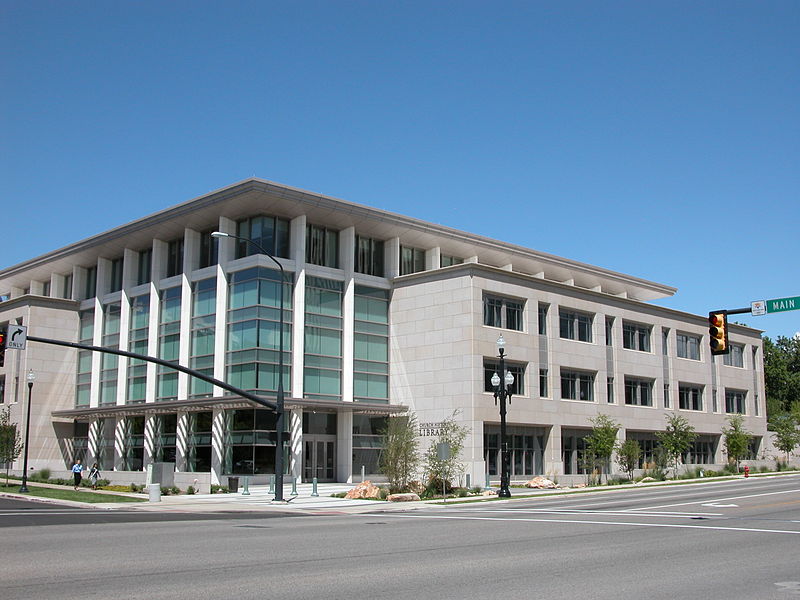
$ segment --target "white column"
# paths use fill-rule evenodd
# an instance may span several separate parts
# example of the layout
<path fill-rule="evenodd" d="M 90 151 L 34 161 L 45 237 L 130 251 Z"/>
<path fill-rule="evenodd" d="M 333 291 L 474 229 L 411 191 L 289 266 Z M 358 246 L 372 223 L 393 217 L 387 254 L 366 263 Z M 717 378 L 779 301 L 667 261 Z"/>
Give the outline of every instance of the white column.
<path fill-rule="evenodd" d="M 389 279 L 393 279 L 399 275 L 400 245 L 399 238 L 395 237 L 387 240 L 384 243 L 384 276 Z"/>
<path fill-rule="evenodd" d="M 303 458 L 302 419 L 302 409 L 291 409 L 288 414 L 289 420 L 289 429 L 291 437 L 291 444 L 289 458 L 289 474 L 297 478 L 297 481 L 303 482 L 303 475 L 302 462 Z"/>
<path fill-rule="evenodd" d="M 148 347 L 147 352 L 149 356 L 158 356 L 159 331 L 160 303 L 160 298 L 156 284 L 153 280 L 150 284 L 150 302 L 148 332 Z M 157 387 L 157 364 L 150 362 L 147 363 L 147 375 L 145 397 L 147 403 L 155 402 Z"/>
<path fill-rule="evenodd" d="M 186 273 L 184 273 L 181 280 L 181 306 L 180 327 L 179 364 L 183 366 L 188 366 L 191 347 L 191 321 L 192 299 L 192 289 L 191 284 Z M 189 386 L 189 375 L 180 371 L 178 374 L 178 399 L 183 400 L 187 398 Z"/>
<path fill-rule="evenodd" d="M 189 419 L 188 413 L 184 410 L 180 410 L 177 414 L 176 433 L 176 471 L 188 471 L 187 459 L 188 451 L 188 439 L 189 435 L 188 431 Z"/>
<path fill-rule="evenodd" d="M 223 471 L 225 430 L 224 415 L 224 410 L 217 408 L 213 408 L 212 438 L 211 473 L 211 484 L 221 485 L 221 476 Z"/>
<path fill-rule="evenodd" d="M 341 411 L 337 413 L 337 421 L 336 466 L 336 480 L 340 482 L 354 483 L 354 470 L 356 470 L 360 477 L 361 465 L 354 465 L 352 460 L 353 444 L 353 412 L 349 411 Z"/>
<path fill-rule="evenodd" d="M 117 419 L 115 423 L 114 440 L 114 470 L 123 470 L 123 459 L 125 448 L 125 436 L 126 426 L 125 418 L 123 417 Z"/>
<path fill-rule="evenodd" d="M 304 385 L 303 381 L 304 363 L 305 291 L 305 282 L 306 272 L 304 268 L 297 273 L 293 297 L 292 351 L 291 388 L 291 397 L 302 398 L 304 393 Z"/>
<path fill-rule="evenodd" d="M 354 310 L 354 292 L 355 284 L 353 278 L 348 278 L 345 283 L 343 302 L 342 375 L 342 400 L 346 402 L 352 402 L 354 394 Z"/>
<path fill-rule="evenodd" d="M 92 352 L 92 366 L 90 396 L 90 407 L 96 407 L 99 405 L 100 385 L 100 377 L 102 366 L 103 353 L 99 352 Z M 102 346 L 102 333 L 104 320 L 102 306 L 98 298 L 94 298 L 94 323 L 92 345 L 97 346 Z"/>
<path fill-rule="evenodd" d="M 434 247 L 426 250 L 425 257 L 425 270 L 431 270 L 440 268 L 441 260 L 441 251 L 440 247 Z"/>
<path fill-rule="evenodd" d="M 128 350 L 129 346 L 130 320 L 130 300 L 124 287 L 120 297 L 120 305 L 121 309 L 120 316 L 119 349 L 124 350 Z M 122 356 L 118 356 L 117 381 L 117 394 L 116 405 L 124 405 L 127 397 L 127 369 L 129 358 Z"/>
<path fill-rule="evenodd" d="M 143 468 L 146 469 L 146 465 L 153 463 L 155 460 L 155 450 L 156 442 L 155 438 L 156 434 L 155 429 L 155 421 L 156 417 L 153 415 L 145 415 L 144 430 Z"/>

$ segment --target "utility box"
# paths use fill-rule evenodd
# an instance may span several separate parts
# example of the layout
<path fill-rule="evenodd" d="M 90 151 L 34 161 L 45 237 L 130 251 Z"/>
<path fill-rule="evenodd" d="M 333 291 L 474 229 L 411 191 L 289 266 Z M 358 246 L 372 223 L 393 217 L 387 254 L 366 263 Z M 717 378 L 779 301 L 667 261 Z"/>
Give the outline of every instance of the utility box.
<path fill-rule="evenodd" d="M 170 487 L 174 486 L 175 463 L 157 462 L 152 464 L 152 483 L 156 483 L 163 487 Z"/>

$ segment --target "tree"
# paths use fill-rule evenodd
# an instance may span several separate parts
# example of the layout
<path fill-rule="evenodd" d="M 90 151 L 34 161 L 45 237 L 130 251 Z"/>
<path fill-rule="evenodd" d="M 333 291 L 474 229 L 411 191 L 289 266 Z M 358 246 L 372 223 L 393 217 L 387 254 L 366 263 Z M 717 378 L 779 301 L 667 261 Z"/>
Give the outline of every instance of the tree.
<path fill-rule="evenodd" d="M 664 449 L 671 460 L 674 468 L 674 478 L 677 479 L 678 465 L 681 455 L 689 450 L 693 441 L 697 438 L 694 428 L 689 423 L 687 419 L 679 415 L 673 414 L 666 414 L 665 416 L 667 423 L 665 432 L 656 432 L 656 436 L 660 444 Z"/>
<path fill-rule="evenodd" d="M 794 406 L 800 406 L 800 337 L 787 338 L 780 335 L 774 343 L 769 337 L 764 337 L 764 361 L 765 383 L 767 402 L 767 415 L 770 419 L 791 411 Z"/>
<path fill-rule="evenodd" d="M 593 426 L 592 431 L 585 439 L 587 454 L 595 456 L 600 470 L 601 479 L 604 470 L 617 446 L 617 433 L 621 425 L 615 422 L 607 415 L 600 414 L 590 420 Z M 608 479 L 606 471 L 606 481 Z"/>
<path fill-rule="evenodd" d="M 417 417 L 411 413 L 406 415 L 393 416 L 388 419 L 386 428 L 383 432 L 384 449 L 380 457 L 380 469 L 388 478 L 391 492 L 402 492 L 407 490 L 410 482 L 415 476 L 420 462 Z"/>
<path fill-rule="evenodd" d="M 632 439 L 626 439 L 617 449 L 617 459 L 623 471 L 627 473 L 630 479 L 633 480 L 633 472 L 638 466 L 641 455 L 641 448 L 638 442 Z"/>
<path fill-rule="evenodd" d="M 744 428 L 743 419 L 742 415 L 733 415 L 728 418 L 729 427 L 723 427 L 722 432 L 725 437 L 724 441 L 729 460 L 735 461 L 737 472 L 739 471 L 739 463 L 742 457 L 746 455 L 748 450 L 752 434 Z"/>
<path fill-rule="evenodd" d="M 439 434 L 424 453 L 424 469 L 428 484 L 428 488 L 438 489 L 451 487 L 450 478 L 464 470 L 464 465 L 459 461 L 468 430 L 466 426 L 459 425 L 455 420 L 460 411 L 456 410 L 441 423 L 439 429 Z M 446 459 L 439 459 L 437 448 L 438 444 L 448 444 L 450 449 L 450 457 Z"/>
<path fill-rule="evenodd" d="M 786 454 L 786 459 L 788 463 L 790 453 L 800 444 L 800 433 L 797 428 L 798 422 L 793 414 L 782 414 L 773 418 L 770 422 L 770 428 L 772 428 L 775 447 Z"/>
<path fill-rule="evenodd" d="M 21 439 L 16 423 L 11 423 L 10 407 L 6 407 L 4 410 L 0 410 L 0 463 L 5 463 L 6 467 L 6 486 L 8 486 L 9 470 L 11 465 L 20 455 L 24 446 Z"/>

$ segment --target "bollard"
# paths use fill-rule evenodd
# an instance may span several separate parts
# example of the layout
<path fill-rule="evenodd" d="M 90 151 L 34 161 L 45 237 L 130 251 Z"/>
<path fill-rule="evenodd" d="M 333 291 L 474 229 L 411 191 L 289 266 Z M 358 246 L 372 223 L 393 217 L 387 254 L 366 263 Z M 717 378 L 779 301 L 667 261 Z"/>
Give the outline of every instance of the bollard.
<path fill-rule="evenodd" d="M 160 484 L 154 483 L 148 485 L 149 498 L 149 502 L 161 502 L 161 488 Z"/>
<path fill-rule="evenodd" d="M 491 489 L 490 482 L 490 476 L 488 472 L 486 474 L 485 480 L 485 484 L 484 491 L 487 491 Z"/>
<path fill-rule="evenodd" d="M 365 480 L 365 465 L 362 465 L 361 468 L 361 482 L 363 483 Z"/>
<path fill-rule="evenodd" d="M 318 483 L 318 480 L 315 476 L 312 480 L 312 490 L 311 497 L 317 497 L 319 496 L 317 487 Z"/>
<path fill-rule="evenodd" d="M 465 488 L 469 490 L 471 487 L 471 476 L 468 472 L 466 475 L 466 484 Z"/>
<path fill-rule="evenodd" d="M 273 494 L 275 491 L 275 476 L 274 474 L 269 476 L 269 486 L 268 493 Z"/>
<path fill-rule="evenodd" d="M 245 495 L 250 495 L 249 488 L 249 476 L 244 476 L 243 490 L 242 495 L 247 496 Z"/>
<path fill-rule="evenodd" d="M 296 476 L 292 476 L 292 489 L 291 494 L 292 496 L 296 496 L 298 495 L 297 488 L 297 480 Z"/>

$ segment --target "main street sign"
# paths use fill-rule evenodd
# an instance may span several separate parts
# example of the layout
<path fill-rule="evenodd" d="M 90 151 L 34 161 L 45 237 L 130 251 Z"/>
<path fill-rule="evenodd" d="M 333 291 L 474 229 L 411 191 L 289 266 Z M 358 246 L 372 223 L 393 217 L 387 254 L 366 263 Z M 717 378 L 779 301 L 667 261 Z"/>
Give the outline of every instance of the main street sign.
<path fill-rule="evenodd" d="M 800 310 L 800 296 L 795 297 L 788 297 L 763 301 L 765 300 L 751 302 L 751 309 L 750 311 L 753 316 L 761 316 L 770 313 L 774 313 L 795 310 Z"/>
<path fill-rule="evenodd" d="M 792 297 L 768 300 L 766 302 L 767 313 L 771 313 L 787 311 L 800 309 L 800 296 L 796 297 Z"/>

